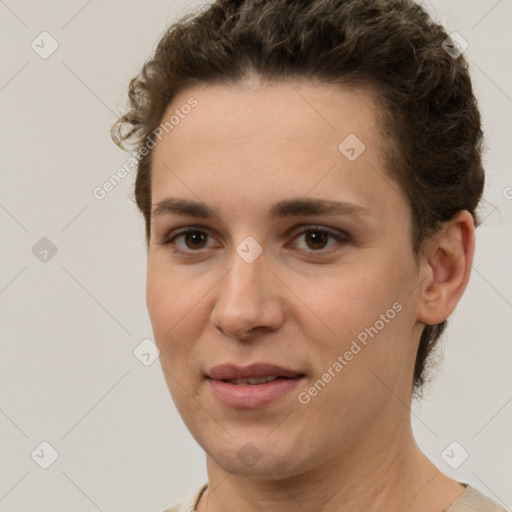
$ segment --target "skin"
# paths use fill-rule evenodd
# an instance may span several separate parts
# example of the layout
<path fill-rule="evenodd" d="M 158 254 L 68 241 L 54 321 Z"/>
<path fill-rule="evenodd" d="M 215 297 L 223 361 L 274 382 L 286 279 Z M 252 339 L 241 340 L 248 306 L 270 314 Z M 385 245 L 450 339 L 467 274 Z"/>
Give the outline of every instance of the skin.
<path fill-rule="evenodd" d="M 208 487 L 199 504 L 198 512 L 338 510 L 443 511 L 465 488 L 439 471 L 417 447 L 411 429 L 409 408 L 416 351 L 424 324 L 438 324 L 452 313 L 468 282 L 474 250 L 474 227 L 471 215 L 463 210 L 427 243 L 417 259 L 412 250 L 410 208 L 406 198 L 386 170 L 382 151 L 386 140 L 378 122 L 381 112 L 371 92 L 304 82 L 268 84 L 252 77 L 233 85 L 207 85 L 182 91 L 168 107 L 163 120 L 193 96 L 199 105 L 155 145 L 152 164 L 152 206 L 171 196 L 203 202 L 216 214 L 211 220 L 163 213 L 152 218 L 147 275 L 147 305 L 167 385 L 186 426 L 207 454 Z M 305 382 L 295 391 L 266 406 L 251 410 L 226 407 L 215 398 L 203 374 L 215 365 L 230 362 L 241 365 L 265 361 L 306 373 Z M 280 200 L 300 197 L 329 199 L 354 203 L 368 210 L 366 215 L 309 215 L 270 219 L 270 206 Z M 307 405 L 297 401 L 298 392 L 307 391 L 350 346 L 359 333 L 374 324 L 396 302 L 403 308 Z M 355 161 L 349 161 L 337 147 L 352 132 L 367 146 Z M 264 249 L 252 264 L 239 257 L 235 248 L 249 235 Z M 170 246 L 161 244 L 179 228 L 199 225 L 207 242 L 180 236 Z M 316 227 L 350 235 L 340 242 L 331 237 L 312 240 L 302 229 Z M 251 442 L 262 456 L 249 468 L 236 454 Z"/>

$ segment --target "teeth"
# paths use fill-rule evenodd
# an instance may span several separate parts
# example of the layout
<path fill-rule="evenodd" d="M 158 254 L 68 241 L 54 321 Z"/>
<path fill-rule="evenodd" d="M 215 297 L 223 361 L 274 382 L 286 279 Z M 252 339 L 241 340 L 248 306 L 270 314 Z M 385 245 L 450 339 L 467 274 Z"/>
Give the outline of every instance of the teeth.
<path fill-rule="evenodd" d="M 277 376 L 265 376 L 267 377 L 257 378 L 253 378 L 235 379 L 229 380 L 227 381 L 231 384 L 238 385 L 248 385 L 246 384 L 252 385 L 263 384 L 269 382 L 271 382 L 277 379 Z"/>

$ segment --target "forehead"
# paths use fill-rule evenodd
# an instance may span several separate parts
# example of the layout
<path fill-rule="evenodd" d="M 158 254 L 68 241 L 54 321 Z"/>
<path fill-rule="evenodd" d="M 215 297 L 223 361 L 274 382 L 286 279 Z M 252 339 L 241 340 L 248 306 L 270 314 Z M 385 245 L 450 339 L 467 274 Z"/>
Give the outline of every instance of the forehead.
<path fill-rule="evenodd" d="M 245 82 L 231 85 L 220 84 L 197 87 L 182 91 L 168 107 L 162 119 L 162 123 L 175 116 L 172 129 L 165 130 L 152 153 L 152 204 L 170 196 L 180 196 L 191 199 L 211 198 L 208 204 L 219 205 L 228 198 L 231 203 L 238 201 L 241 208 L 266 202 L 274 203 L 286 196 L 301 196 L 313 191 L 328 199 L 340 199 L 340 193 L 346 201 L 370 203 L 381 201 L 384 194 L 401 194 L 397 185 L 390 185 L 383 157 L 383 142 L 378 129 L 381 112 L 371 91 L 309 82 L 265 83 Z M 193 108 L 183 107 L 195 103 Z"/>
<path fill-rule="evenodd" d="M 225 141 L 227 136 L 235 144 L 249 137 L 254 140 L 271 138 L 274 134 L 280 138 L 279 143 L 286 139 L 292 143 L 296 139 L 313 141 L 331 136 L 352 133 L 368 136 L 380 117 L 380 109 L 374 95 L 369 89 L 365 89 L 306 81 L 296 82 L 257 82 L 253 80 L 230 84 L 219 84 L 203 85 L 181 91 L 173 100 L 162 117 L 162 124 L 183 110 L 189 112 L 180 116 L 179 123 L 171 129 L 173 141 L 197 143 L 199 138 L 203 146 L 214 145 L 220 140 Z M 187 107 L 193 98 L 197 104 L 191 109 Z M 177 143 L 175 150 L 181 149 Z"/>

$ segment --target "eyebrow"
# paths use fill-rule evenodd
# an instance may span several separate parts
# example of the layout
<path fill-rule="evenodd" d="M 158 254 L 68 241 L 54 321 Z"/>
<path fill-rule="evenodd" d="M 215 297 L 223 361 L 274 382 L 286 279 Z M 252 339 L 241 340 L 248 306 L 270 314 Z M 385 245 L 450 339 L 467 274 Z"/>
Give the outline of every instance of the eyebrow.
<path fill-rule="evenodd" d="M 372 216 L 370 210 L 357 204 L 317 198 L 293 198 L 280 201 L 272 205 L 270 209 L 270 218 L 282 218 L 294 216 L 317 215 L 333 214 L 342 215 Z M 155 217 L 167 214 L 209 219 L 216 216 L 213 210 L 204 203 L 180 198 L 169 197 L 157 203 L 151 215 Z"/>

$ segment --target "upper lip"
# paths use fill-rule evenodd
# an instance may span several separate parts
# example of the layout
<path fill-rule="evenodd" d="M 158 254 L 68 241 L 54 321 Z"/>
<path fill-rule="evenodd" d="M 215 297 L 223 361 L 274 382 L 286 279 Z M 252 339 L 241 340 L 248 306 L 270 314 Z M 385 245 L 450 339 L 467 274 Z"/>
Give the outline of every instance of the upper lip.
<path fill-rule="evenodd" d="M 207 377 L 216 380 L 225 380 L 249 378 L 259 378 L 268 376 L 287 377 L 291 378 L 304 375 L 302 372 L 267 363 L 255 363 L 250 365 L 241 367 L 233 364 L 224 364 L 213 367 L 206 373 Z"/>

